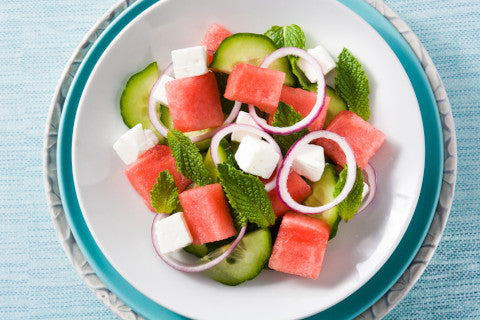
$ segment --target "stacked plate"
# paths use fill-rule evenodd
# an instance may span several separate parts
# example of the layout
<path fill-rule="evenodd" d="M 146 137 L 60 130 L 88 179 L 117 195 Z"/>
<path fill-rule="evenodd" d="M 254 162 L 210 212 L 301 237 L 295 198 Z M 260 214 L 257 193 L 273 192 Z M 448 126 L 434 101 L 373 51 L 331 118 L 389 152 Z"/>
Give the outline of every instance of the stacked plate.
<path fill-rule="evenodd" d="M 352 318 L 361 314 L 367 318 L 377 318 L 386 314 L 406 293 L 420 275 L 431 257 L 442 232 L 452 203 L 456 169 L 456 143 L 451 111 L 443 86 L 429 57 L 415 36 L 401 20 L 381 1 L 313 0 L 239 1 L 140 0 L 121 3 L 111 10 L 92 30 L 69 63 L 57 91 L 47 129 L 45 149 L 45 167 L 47 194 L 56 229 L 67 253 L 88 285 L 94 289 L 101 300 L 121 318 L 143 317 L 172 319 L 185 317 L 206 319 L 263 318 L 281 319 L 302 318 Z M 123 173 L 124 167 L 113 151 L 112 144 L 126 129 L 119 112 L 119 98 L 127 77 L 155 60 L 161 69 L 168 64 L 171 50 L 198 44 L 208 26 L 214 22 L 221 23 L 234 32 L 263 32 L 273 25 L 298 24 L 306 31 L 308 44 L 323 43 L 334 55 L 346 47 L 355 54 L 367 70 L 371 86 L 371 123 L 387 135 L 386 143 L 371 161 L 377 172 L 379 191 L 374 203 L 366 211 L 340 227 L 336 238 L 329 243 L 321 276 L 315 281 L 267 271 L 254 280 L 237 287 L 227 287 L 209 280 L 201 274 L 187 275 L 168 268 L 155 254 L 150 242 L 149 232 L 153 216 L 130 186 Z"/>

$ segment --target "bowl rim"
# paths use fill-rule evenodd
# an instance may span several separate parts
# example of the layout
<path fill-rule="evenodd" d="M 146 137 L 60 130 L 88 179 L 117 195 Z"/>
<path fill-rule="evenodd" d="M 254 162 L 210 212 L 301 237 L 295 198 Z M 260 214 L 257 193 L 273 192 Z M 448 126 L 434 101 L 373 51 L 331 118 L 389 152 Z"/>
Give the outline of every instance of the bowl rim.
<path fill-rule="evenodd" d="M 73 237 L 68 223 L 65 219 L 62 202 L 62 196 L 58 191 L 58 178 L 56 170 L 56 140 L 58 133 L 58 122 L 62 114 L 65 99 L 72 83 L 73 78 L 78 74 L 79 66 L 99 38 L 102 31 L 108 28 L 112 21 L 120 19 L 120 15 L 137 10 L 144 10 L 151 1 L 142 0 L 138 1 L 122 1 L 112 8 L 97 24 L 86 37 L 69 62 L 58 86 L 52 105 L 47 125 L 44 152 L 44 165 L 45 183 L 48 201 L 55 227 L 67 254 L 74 264 L 78 267 L 78 261 L 85 261 L 85 259 Z M 435 224 L 429 224 L 432 237 L 427 237 L 418 254 L 426 251 L 421 267 L 416 267 L 413 273 L 410 271 L 408 276 L 411 280 L 402 292 L 397 298 L 392 300 L 387 292 L 380 300 L 388 297 L 386 306 L 383 311 L 376 308 L 375 314 L 386 313 L 401 300 L 421 274 L 432 255 L 443 231 L 452 202 L 456 171 L 456 143 L 451 110 L 444 88 L 430 58 L 414 34 L 403 26 L 401 35 L 409 41 L 411 47 L 415 50 L 416 59 L 420 60 L 430 83 L 430 89 L 434 90 L 436 105 L 439 109 L 443 129 L 449 129 L 449 136 L 443 139 L 446 152 L 444 162 L 453 162 L 443 171 L 442 196 L 438 204 L 435 216 L 440 221 Z M 101 300 L 116 314 L 123 318 L 129 313 L 136 314 L 132 309 L 123 307 L 123 303 L 104 285 L 100 286 L 96 283 L 95 290 L 98 294 L 102 290 Z M 402 21 L 398 20 L 398 16 L 380 0 L 368 2 L 390 21 L 395 21 L 397 30 Z M 352 4 L 364 11 L 367 4 L 359 1 Z M 86 273 L 77 268 L 88 285 Z M 97 277 L 94 271 L 90 269 L 88 275 Z M 434 225 L 441 226 L 433 230 Z M 448 179 L 444 179 L 446 175 L 450 175 Z M 98 282 L 103 283 L 98 278 Z"/>

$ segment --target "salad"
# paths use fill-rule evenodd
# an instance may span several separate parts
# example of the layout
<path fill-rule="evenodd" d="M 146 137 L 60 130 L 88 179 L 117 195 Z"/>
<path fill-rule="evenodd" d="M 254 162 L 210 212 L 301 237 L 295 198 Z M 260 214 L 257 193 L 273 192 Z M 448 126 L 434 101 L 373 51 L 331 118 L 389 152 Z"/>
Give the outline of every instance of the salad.
<path fill-rule="evenodd" d="M 321 44 L 306 50 L 304 31 L 298 25 L 274 26 L 263 34 L 231 32 L 219 24 L 213 24 L 207 31 L 200 45 L 171 51 L 172 61 L 160 74 L 155 61 L 129 78 L 120 100 L 120 112 L 125 123 L 130 129 L 115 142 L 113 148 L 126 165 L 125 173 L 132 186 L 155 216 L 150 232 L 155 251 L 166 264 L 180 271 L 189 272 L 203 272 L 209 277 L 223 284 L 236 285 L 254 278 L 265 269 L 316 279 L 320 273 L 328 241 L 336 236 L 340 221 L 348 221 L 368 206 L 374 198 L 376 186 L 375 171 L 368 162 L 385 140 L 385 135 L 368 122 L 370 116 L 368 79 L 362 65 L 348 49 L 344 48 L 336 59 Z M 197 257 L 193 264 L 177 260 L 172 253 L 182 250 Z"/>

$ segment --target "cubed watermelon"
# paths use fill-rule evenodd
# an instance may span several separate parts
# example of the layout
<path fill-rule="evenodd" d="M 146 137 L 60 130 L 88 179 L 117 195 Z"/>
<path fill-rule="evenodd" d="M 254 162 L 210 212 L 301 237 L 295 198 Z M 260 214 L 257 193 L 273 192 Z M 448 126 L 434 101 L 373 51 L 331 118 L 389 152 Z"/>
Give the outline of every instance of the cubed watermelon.
<path fill-rule="evenodd" d="M 385 138 L 385 134 L 351 111 L 342 111 L 337 115 L 327 127 L 326 130 L 336 133 L 346 139 L 352 149 L 358 166 L 363 169 L 368 163 L 371 158 L 384 142 Z M 324 139 L 319 139 L 314 142 L 322 146 L 327 156 L 339 165 L 343 167 L 346 163 L 346 159 L 344 153 L 336 143 L 330 140 Z"/>
<path fill-rule="evenodd" d="M 280 100 L 285 103 L 292 107 L 295 111 L 299 112 L 304 119 L 310 112 L 315 104 L 317 97 L 317 93 L 301 89 L 302 88 L 294 88 L 287 86 L 283 86 L 281 93 Z M 307 128 L 311 131 L 322 130 L 323 128 L 327 112 L 330 100 L 331 97 L 325 96 L 324 105 L 319 115 Z M 267 123 L 271 124 L 273 121 L 273 117 L 274 113 L 271 113 Z"/>
<path fill-rule="evenodd" d="M 300 202 L 306 199 L 311 193 L 311 189 L 309 185 L 298 174 L 293 171 L 290 171 L 287 183 L 287 187 L 290 194 L 295 201 Z M 275 214 L 277 218 L 281 217 L 284 213 L 288 211 L 289 209 L 283 202 L 280 198 L 277 192 L 277 188 L 268 192 L 268 193 Z"/>
<path fill-rule="evenodd" d="M 172 155 L 171 149 L 167 146 L 163 145 L 156 145 L 156 146 L 148 150 L 143 154 L 133 163 L 128 166 L 125 170 L 125 174 L 135 190 L 142 196 L 146 205 L 153 211 L 154 211 L 151 205 L 150 192 L 155 184 L 160 172 L 167 170 L 171 173 L 175 183 L 180 192 L 184 190 L 192 181 L 186 178 L 178 172 L 175 159 Z"/>
<path fill-rule="evenodd" d="M 285 73 L 280 71 L 257 67 L 249 64 L 239 63 L 234 68 L 228 77 L 226 90 L 224 96 L 230 100 L 237 100 L 247 104 L 251 104 L 268 113 L 272 113 L 276 110 L 280 97 L 285 77 Z"/>
<path fill-rule="evenodd" d="M 272 269 L 282 272 L 297 275 L 308 278 L 317 279 L 321 270 L 324 257 L 329 236 L 329 225 L 323 221 L 309 216 L 292 212 L 287 212 L 283 217 L 268 265 Z"/>
<path fill-rule="evenodd" d="M 195 131 L 220 126 L 224 120 L 224 116 L 221 105 L 219 91 L 214 73 L 210 72 L 199 76 L 187 77 L 170 81 L 165 84 L 166 95 L 170 112 L 174 127 L 182 132 Z"/>
<path fill-rule="evenodd" d="M 233 222 L 227 203 L 227 201 L 220 183 L 199 187 L 182 192 L 179 196 L 180 202 L 184 210 L 185 217 L 191 233 L 194 244 L 201 244 L 226 239 L 237 234 Z"/>
<path fill-rule="evenodd" d="M 231 35 L 231 33 L 223 26 L 219 24 L 215 23 L 214 22 L 209 28 L 204 36 L 203 41 L 202 39 L 201 45 L 202 45 L 206 46 L 208 51 L 213 52 L 215 51 L 223 40 Z"/>

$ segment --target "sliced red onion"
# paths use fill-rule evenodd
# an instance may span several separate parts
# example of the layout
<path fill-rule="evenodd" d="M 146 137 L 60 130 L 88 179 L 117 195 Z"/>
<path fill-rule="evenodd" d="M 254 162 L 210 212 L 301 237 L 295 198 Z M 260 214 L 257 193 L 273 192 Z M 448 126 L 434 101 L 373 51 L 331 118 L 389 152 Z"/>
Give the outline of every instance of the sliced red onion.
<path fill-rule="evenodd" d="M 283 162 L 277 177 L 277 191 L 281 200 L 291 209 L 304 214 L 316 214 L 331 209 L 345 199 L 352 189 L 356 178 L 356 161 L 352 149 L 344 138 L 335 133 L 324 130 L 311 132 L 300 139 L 290 148 Z M 306 206 L 298 203 L 291 197 L 287 187 L 288 176 L 294 160 L 297 156 L 303 147 L 312 141 L 313 140 L 323 138 L 331 140 L 337 143 L 344 153 L 346 158 L 347 172 L 346 182 L 340 194 L 333 200 L 325 205 L 314 207 Z"/>
<path fill-rule="evenodd" d="M 374 168 L 369 164 L 367 164 L 363 171 L 364 176 L 366 180 L 366 182 L 370 189 L 366 197 L 362 202 L 362 203 L 358 209 L 357 213 L 359 213 L 363 211 L 373 200 L 375 196 L 377 187 L 376 174 Z"/>
<path fill-rule="evenodd" d="M 292 133 L 297 132 L 309 126 L 319 115 L 323 109 L 326 91 L 325 77 L 324 76 L 320 65 L 316 59 L 306 51 L 302 49 L 293 47 L 284 47 L 275 51 L 265 58 L 260 67 L 266 68 L 274 61 L 288 55 L 294 55 L 305 59 L 313 66 L 318 78 L 317 87 L 317 99 L 310 113 L 303 119 L 292 126 L 284 127 L 278 127 L 272 126 L 262 121 L 262 119 L 256 113 L 254 105 L 250 104 L 248 106 L 250 115 L 261 128 L 268 132 L 273 134 L 284 135 L 292 134 Z"/>
<path fill-rule="evenodd" d="M 241 240 L 246 232 L 247 224 L 243 226 L 237 236 L 237 237 L 227 250 L 224 253 L 213 260 L 206 263 L 200 265 L 192 264 L 188 264 L 177 260 L 171 257 L 167 254 L 164 254 L 159 250 L 155 234 L 155 223 L 169 216 L 165 213 L 160 213 L 156 215 L 153 221 L 151 229 L 151 237 L 154 248 L 159 257 L 168 265 L 173 268 L 180 271 L 192 273 L 197 272 L 201 272 L 213 267 L 218 264 L 226 258 L 235 248 Z"/>
<path fill-rule="evenodd" d="M 149 118 L 153 126 L 157 131 L 161 135 L 166 138 L 169 130 L 160 120 L 157 114 L 156 109 L 157 102 L 154 98 L 152 94 L 159 84 L 162 77 L 168 75 L 172 74 L 173 70 L 173 65 L 174 64 L 170 63 L 161 74 L 153 86 L 150 93 L 149 97 L 148 106 L 148 110 Z M 192 136 L 187 135 L 193 143 L 199 142 L 212 137 L 215 133 L 219 129 L 232 123 L 238 115 L 242 105 L 242 103 L 236 100 L 234 106 L 222 125 L 218 128 L 214 130 L 205 131 L 203 133 Z"/>
<path fill-rule="evenodd" d="M 170 63 L 164 70 L 160 75 L 156 82 L 154 84 L 150 92 L 148 103 L 148 112 L 150 121 L 154 127 L 161 136 L 166 137 L 169 130 L 159 119 L 159 117 L 157 114 L 156 109 L 157 102 L 152 93 L 154 92 L 160 83 L 160 81 L 164 76 L 172 74 L 173 70 L 173 63 Z"/>
<path fill-rule="evenodd" d="M 273 146 L 275 150 L 280 156 L 280 160 L 278 161 L 277 168 L 278 170 L 282 162 L 283 157 L 280 148 L 274 139 L 268 134 L 260 129 L 255 127 L 251 125 L 243 124 L 231 124 L 216 132 L 211 141 L 210 148 L 211 158 L 216 167 L 220 161 L 218 155 L 218 149 L 220 142 L 222 138 L 231 133 L 237 130 L 245 131 L 262 137 Z M 265 184 L 265 188 L 268 192 L 272 190 L 276 187 L 276 181 L 275 177 Z"/>

